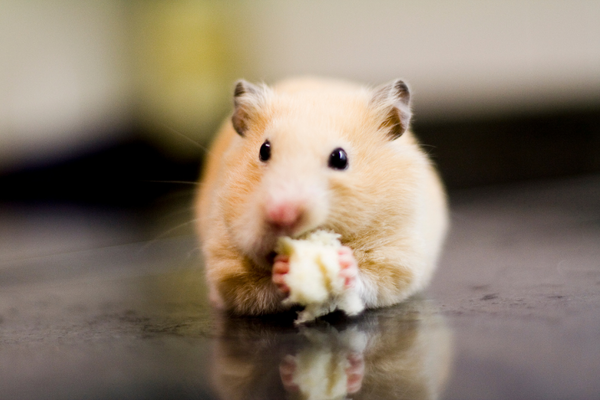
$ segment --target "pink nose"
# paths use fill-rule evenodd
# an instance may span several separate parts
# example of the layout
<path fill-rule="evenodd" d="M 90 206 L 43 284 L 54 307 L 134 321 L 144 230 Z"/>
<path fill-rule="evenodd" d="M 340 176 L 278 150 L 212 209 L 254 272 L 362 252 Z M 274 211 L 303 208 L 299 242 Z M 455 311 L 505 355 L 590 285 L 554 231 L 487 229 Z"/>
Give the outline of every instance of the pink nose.
<path fill-rule="evenodd" d="M 274 202 L 266 205 L 266 218 L 268 223 L 278 229 L 282 229 L 286 231 L 291 231 L 298 225 L 302 217 L 303 211 L 303 207 L 296 202 L 290 201 L 283 201 L 279 202 Z"/>

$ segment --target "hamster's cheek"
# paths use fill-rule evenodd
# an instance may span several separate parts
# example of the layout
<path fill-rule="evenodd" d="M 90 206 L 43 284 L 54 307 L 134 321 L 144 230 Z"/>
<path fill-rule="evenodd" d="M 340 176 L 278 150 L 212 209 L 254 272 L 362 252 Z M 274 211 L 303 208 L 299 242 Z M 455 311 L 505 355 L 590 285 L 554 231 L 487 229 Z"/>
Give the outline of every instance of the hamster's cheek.
<path fill-rule="evenodd" d="M 243 202 L 236 204 L 236 214 L 228 223 L 228 228 L 229 234 L 235 245 L 244 255 L 254 259 L 263 258 L 272 251 L 275 243 L 275 238 L 271 235 L 269 235 L 265 225 L 263 214 L 260 204 L 256 195 Z"/>

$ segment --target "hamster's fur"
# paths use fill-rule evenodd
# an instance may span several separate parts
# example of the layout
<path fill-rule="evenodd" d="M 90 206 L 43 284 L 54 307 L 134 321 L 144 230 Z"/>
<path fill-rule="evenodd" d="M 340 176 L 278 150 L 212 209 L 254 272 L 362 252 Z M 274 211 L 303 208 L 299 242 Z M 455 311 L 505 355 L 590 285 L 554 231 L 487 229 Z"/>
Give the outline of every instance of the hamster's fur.
<path fill-rule="evenodd" d="M 368 309 L 399 303 L 428 284 L 435 268 L 447 227 L 446 199 L 442 186 L 433 166 L 408 129 L 411 115 L 409 89 L 401 79 L 374 89 L 334 80 L 301 78 L 284 81 L 272 87 L 240 81 L 235 86 L 233 115 L 223 125 L 209 153 L 201 181 L 196 207 L 197 225 L 201 240 L 211 301 L 217 306 L 236 314 L 256 315 L 282 311 L 284 295 L 272 281 L 272 254 L 278 235 L 297 236 L 318 228 L 340 233 L 342 244 L 351 248 L 359 269 L 352 290 L 356 290 Z M 348 163 L 343 169 L 331 167 L 332 151 L 344 149 Z M 262 153 L 268 140 L 271 153 Z"/>

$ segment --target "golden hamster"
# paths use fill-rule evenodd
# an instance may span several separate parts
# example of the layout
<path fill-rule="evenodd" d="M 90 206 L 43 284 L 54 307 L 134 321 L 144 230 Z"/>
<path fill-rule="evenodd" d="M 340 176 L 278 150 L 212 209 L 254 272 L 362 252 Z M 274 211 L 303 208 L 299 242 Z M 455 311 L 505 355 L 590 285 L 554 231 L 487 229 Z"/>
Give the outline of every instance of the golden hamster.
<path fill-rule="evenodd" d="M 447 209 L 444 191 L 434 167 L 409 129 L 411 115 L 409 87 L 400 79 L 375 88 L 335 80 L 311 78 L 295 78 L 271 86 L 238 81 L 233 94 L 234 112 L 224 123 L 208 155 L 201 179 L 196 211 L 211 300 L 214 305 L 235 314 L 256 315 L 278 312 L 291 307 L 291 301 L 281 301 L 291 294 L 285 278 L 291 271 L 286 256 L 275 256 L 274 250 L 281 236 L 296 238 L 319 229 L 339 233 L 342 246 L 338 251 L 338 261 L 345 286 L 367 309 L 397 304 L 426 286 L 431 279 L 447 228 Z"/>

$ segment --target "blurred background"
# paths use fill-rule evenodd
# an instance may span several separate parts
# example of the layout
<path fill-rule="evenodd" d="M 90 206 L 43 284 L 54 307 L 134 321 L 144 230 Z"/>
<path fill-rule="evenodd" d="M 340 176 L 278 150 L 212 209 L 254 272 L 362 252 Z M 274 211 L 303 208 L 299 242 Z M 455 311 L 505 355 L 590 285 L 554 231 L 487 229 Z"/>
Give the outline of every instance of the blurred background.
<path fill-rule="evenodd" d="M 383 312 L 380 326 L 406 338 L 378 351 L 401 356 L 403 370 L 413 363 L 434 368 L 441 358 L 427 350 L 423 332 L 447 334 L 445 324 L 426 322 L 430 316 L 447 318 L 454 335 L 452 369 L 446 399 L 598 398 L 600 306 L 600 0 L 408 0 L 303 0 L 0 0 L 0 398 L 36 399 L 110 399 L 217 398 L 213 378 L 224 372 L 234 384 L 253 368 L 211 356 L 218 352 L 240 356 L 239 343 L 273 361 L 255 382 L 266 387 L 278 379 L 276 367 L 285 345 L 296 352 L 298 342 L 255 323 L 234 325 L 233 336 L 208 308 L 199 245 L 193 233 L 192 197 L 205 149 L 219 124 L 230 112 L 234 81 L 240 78 L 270 83 L 292 75 L 323 75 L 377 85 L 402 77 L 411 85 L 414 114 L 413 129 L 437 165 L 450 191 L 453 225 L 439 271 L 421 308 L 409 305 L 407 313 Z M 385 336 L 366 319 L 375 344 Z M 418 370 L 420 376 L 434 383 L 433 376 Z"/>
<path fill-rule="evenodd" d="M 409 82 L 414 94 L 414 129 L 440 167 L 449 189 L 586 174 L 600 169 L 600 2 L 585 0 L 436 1 L 432 0 L 395 1 L 387 0 L 361 1 L 175 0 L 0 0 L 0 202 L 70 202 L 122 207 L 145 207 L 174 192 L 194 188 L 181 182 L 192 182 L 197 178 L 203 149 L 230 108 L 233 83 L 238 78 L 271 82 L 290 75 L 309 74 L 344 78 L 375 85 L 401 76 Z"/>

